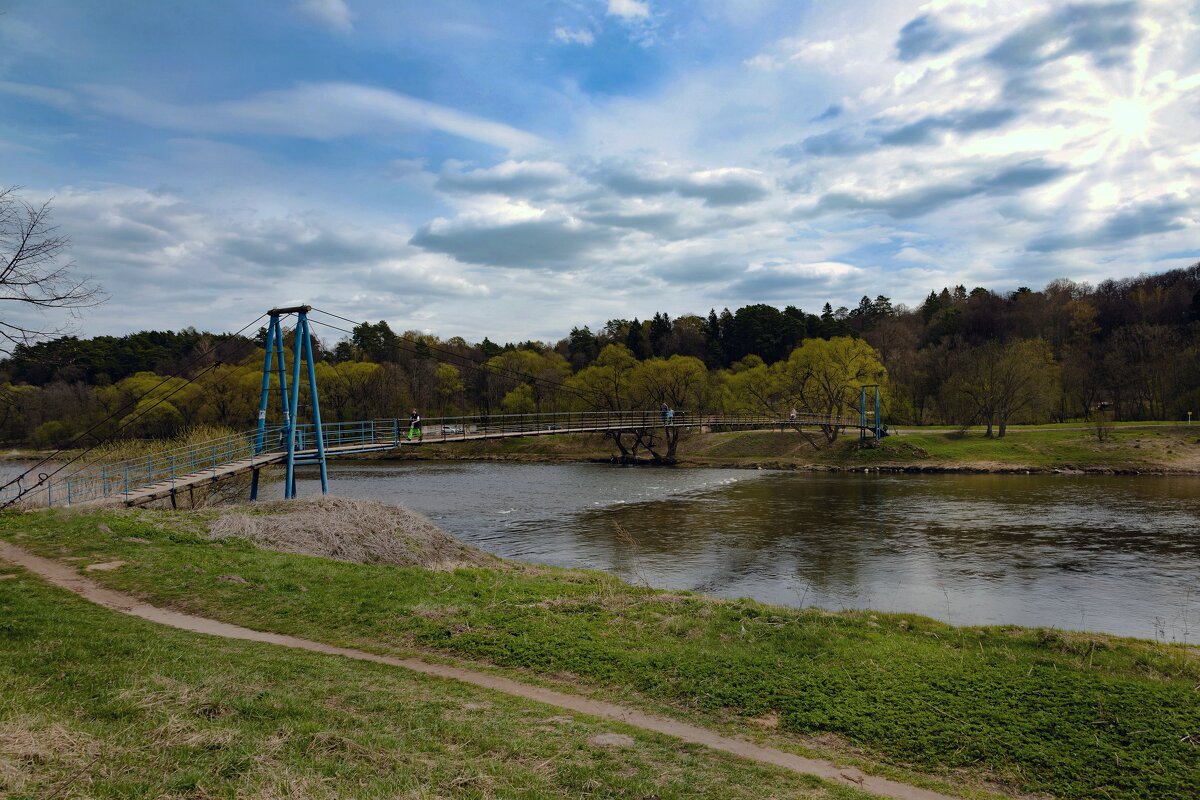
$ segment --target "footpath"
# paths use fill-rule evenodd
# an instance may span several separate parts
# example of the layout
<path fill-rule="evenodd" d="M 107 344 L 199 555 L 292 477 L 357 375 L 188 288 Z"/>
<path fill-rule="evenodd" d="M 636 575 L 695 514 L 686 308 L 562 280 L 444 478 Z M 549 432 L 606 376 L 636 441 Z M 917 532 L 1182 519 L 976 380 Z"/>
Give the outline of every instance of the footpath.
<path fill-rule="evenodd" d="M 208 618 L 159 608 L 126 594 L 109 590 L 79 574 L 74 566 L 40 557 L 9 543 L 0 541 L 0 559 L 23 567 L 53 585 L 72 592 L 93 603 L 118 612 L 187 631 L 226 638 L 258 642 L 363 661 L 376 662 L 442 678 L 454 680 L 590 716 L 611 720 L 794 772 L 818 777 L 835 784 L 854 787 L 878 796 L 898 800 L 954 800 L 950 796 L 865 773 L 853 767 L 841 767 L 827 761 L 808 758 L 626 706 L 568 694 L 482 672 L 410 658 L 392 657 L 292 636 L 254 630 Z"/>

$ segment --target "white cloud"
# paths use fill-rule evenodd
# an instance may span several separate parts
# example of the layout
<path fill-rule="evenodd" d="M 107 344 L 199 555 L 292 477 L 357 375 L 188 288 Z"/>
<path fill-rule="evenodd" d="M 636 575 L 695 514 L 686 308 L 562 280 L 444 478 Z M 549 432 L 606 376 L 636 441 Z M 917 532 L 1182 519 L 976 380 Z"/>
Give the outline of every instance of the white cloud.
<path fill-rule="evenodd" d="M 298 5 L 299 10 L 308 17 L 340 33 L 350 33 L 353 29 L 353 23 L 354 15 L 345 0 L 301 0 Z"/>
<path fill-rule="evenodd" d="M 557 27 L 553 33 L 554 39 L 559 42 L 567 44 L 578 44 L 587 47 L 591 46 L 594 42 L 594 35 L 591 30 L 585 28 L 577 29 L 570 29 L 563 27 Z"/>
<path fill-rule="evenodd" d="M 607 13 L 628 22 L 648 19 L 651 13 L 649 5 L 645 0 L 609 0 L 608 4 Z"/>
<path fill-rule="evenodd" d="M 37 85 L 0 80 L 0 94 L 5 94 L 29 100 L 45 105 L 68 111 L 78 109 L 78 100 L 74 94 L 65 90 Z"/>
<path fill-rule="evenodd" d="M 292 88 L 262 92 L 243 99 L 206 104 L 185 105 L 155 100 L 121 86 L 86 86 L 96 110 L 148 125 L 192 132 L 269 134 L 323 140 L 355 136 L 384 136 L 399 130 L 437 130 L 510 150 L 530 150 L 543 144 L 539 137 L 513 127 L 383 88 L 347 83 L 302 83 Z"/>
<path fill-rule="evenodd" d="M 281 298 L 275 292 L 286 285 L 288 294 L 358 318 L 386 318 L 435 305 L 488 296 L 487 282 L 444 256 L 423 252 L 406 245 L 411 232 L 401 228 L 367 225 L 322 214 L 257 215 L 240 209 L 211 209 L 173 194 L 117 185 L 96 189 L 68 186 L 52 191 L 25 191 L 28 199 L 53 196 L 54 222 L 71 233 L 71 255 L 81 273 L 92 274 L 113 296 L 109 303 L 86 313 L 89 329 L 128 330 L 130 309 L 137 309 L 137 324 L 146 328 L 176 328 L 187 325 L 211 329 L 237 329 Z M 355 307 L 348 300 L 352 294 L 365 294 L 376 299 L 374 305 Z"/>

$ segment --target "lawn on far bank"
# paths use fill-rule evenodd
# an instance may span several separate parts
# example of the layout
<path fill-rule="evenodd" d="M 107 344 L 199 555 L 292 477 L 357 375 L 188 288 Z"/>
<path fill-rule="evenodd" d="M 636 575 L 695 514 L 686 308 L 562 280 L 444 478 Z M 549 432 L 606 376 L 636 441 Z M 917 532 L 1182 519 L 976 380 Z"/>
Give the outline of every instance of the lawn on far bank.
<path fill-rule="evenodd" d="M 825 463 L 889 462 L 984 468 L 1010 468 L 1136 471 L 1200 471 L 1200 425 L 1190 429 L 1187 425 L 1117 425 L 1108 430 L 1103 442 L 1092 427 L 1081 425 L 1022 426 L 1010 428 L 1004 437 L 986 437 L 982 428 L 929 430 L 899 426 L 897 435 L 884 438 L 874 451 L 848 448 L 830 454 Z"/>

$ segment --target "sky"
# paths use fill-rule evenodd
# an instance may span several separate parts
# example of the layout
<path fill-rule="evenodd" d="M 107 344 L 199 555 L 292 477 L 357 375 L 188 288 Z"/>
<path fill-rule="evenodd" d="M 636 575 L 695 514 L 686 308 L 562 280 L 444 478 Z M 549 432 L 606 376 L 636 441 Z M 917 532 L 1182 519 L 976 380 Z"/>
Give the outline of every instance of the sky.
<path fill-rule="evenodd" d="M 558 340 L 576 325 L 766 303 L 815 311 L 882 294 L 911 307 L 942 286 L 1040 287 L 1059 277 L 1087 283 L 1187 266 L 1200 256 L 1200 0 L 1089 3 L 823 0 L 447 0 L 437 3 L 390 0 L 210 0 L 200 3 L 93 0 L 0 0 L 0 186 L 18 186 L 29 201 L 50 200 L 79 271 L 94 276 L 110 299 L 70 321 L 81 336 L 148 329 L 237 330 L 271 307 L 305 302 L 350 317 L 475 341 Z"/>

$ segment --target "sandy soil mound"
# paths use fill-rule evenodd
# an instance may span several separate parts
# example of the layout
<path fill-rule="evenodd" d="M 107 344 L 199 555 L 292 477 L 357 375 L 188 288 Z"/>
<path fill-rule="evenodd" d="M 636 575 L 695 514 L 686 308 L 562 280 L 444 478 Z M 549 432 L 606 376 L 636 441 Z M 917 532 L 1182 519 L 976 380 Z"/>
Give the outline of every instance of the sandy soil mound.
<path fill-rule="evenodd" d="M 284 552 L 325 557 L 348 562 L 416 566 L 437 570 L 450 570 L 465 566 L 500 567 L 504 562 L 455 539 L 422 516 L 404 508 L 371 501 L 324 496 L 312 498 L 266 502 L 225 508 L 209 523 L 208 535 L 213 538 L 237 537 L 249 540 L 265 548 Z"/>

